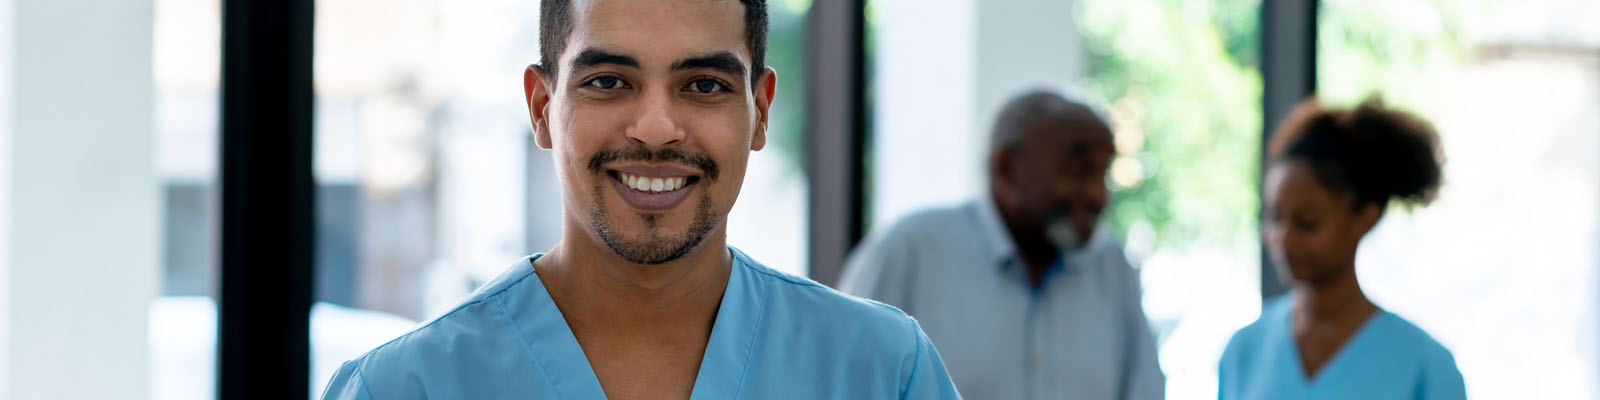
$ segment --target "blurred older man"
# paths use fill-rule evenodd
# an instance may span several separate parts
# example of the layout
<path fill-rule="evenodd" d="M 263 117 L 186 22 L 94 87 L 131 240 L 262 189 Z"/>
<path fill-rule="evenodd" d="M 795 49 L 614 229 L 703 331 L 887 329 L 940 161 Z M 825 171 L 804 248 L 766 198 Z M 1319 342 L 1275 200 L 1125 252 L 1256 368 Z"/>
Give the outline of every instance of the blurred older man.
<path fill-rule="evenodd" d="M 1120 244 L 1098 222 L 1110 198 L 1104 179 L 1114 151 L 1112 134 L 1107 124 L 1086 106 L 1049 91 L 1033 90 L 1014 98 L 1005 106 L 992 129 L 988 167 L 991 191 L 970 204 L 916 213 L 874 233 L 850 258 L 840 286 L 843 291 L 895 305 L 917 318 L 940 350 L 957 385 L 967 397 L 989 399 L 1150 399 L 1164 396 L 1164 381 L 1141 305 L 1139 281 L 1123 255 Z"/>

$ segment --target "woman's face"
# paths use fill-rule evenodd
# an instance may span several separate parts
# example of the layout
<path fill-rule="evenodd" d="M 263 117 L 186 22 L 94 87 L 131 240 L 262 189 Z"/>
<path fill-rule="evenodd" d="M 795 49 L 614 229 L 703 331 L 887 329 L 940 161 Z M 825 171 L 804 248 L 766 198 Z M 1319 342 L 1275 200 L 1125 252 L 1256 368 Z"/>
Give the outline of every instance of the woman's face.
<path fill-rule="evenodd" d="M 1304 161 L 1291 160 L 1274 163 L 1268 170 L 1263 189 L 1264 216 L 1261 233 L 1280 276 L 1298 283 L 1319 286 L 1353 273 L 1354 260 L 1360 240 L 1375 224 L 1382 213 L 1380 204 L 1370 204 L 1354 208 L 1354 195 L 1348 191 L 1329 188 L 1315 174 L 1312 165 Z"/>

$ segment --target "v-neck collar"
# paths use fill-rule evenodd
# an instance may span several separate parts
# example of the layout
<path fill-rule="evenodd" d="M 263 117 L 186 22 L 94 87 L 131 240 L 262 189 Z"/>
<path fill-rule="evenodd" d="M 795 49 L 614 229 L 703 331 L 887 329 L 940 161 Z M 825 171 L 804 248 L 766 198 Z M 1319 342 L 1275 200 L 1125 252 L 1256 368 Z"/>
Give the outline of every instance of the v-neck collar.
<path fill-rule="evenodd" d="M 765 310 L 766 285 L 741 251 L 728 247 L 733 256 L 730 274 L 692 391 L 691 399 L 735 399 L 742 390 L 743 381 L 758 328 Z M 528 257 L 528 295 L 500 302 L 506 322 L 521 338 L 536 366 L 558 398 L 573 399 L 604 398 L 604 392 L 587 358 L 562 314 L 532 266 L 533 262 L 543 254 Z"/>
<path fill-rule="evenodd" d="M 1358 348 L 1364 345 L 1376 325 L 1380 324 L 1387 312 L 1381 308 L 1376 310 L 1338 347 L 1330 358 L 1322 364 L 1315 376 L 1309 375 L 1305 367 L 1304 357 L 1294 335 L 1292 320 L 1292 302 L 1287 298 L 1280 304 L 1279 325 L 1285 332 L 1279 345 L 1288 347 L 1279 354 L 1285 354 L 1294 367 L 1297 382 L 1304 388 L 1314 387 L 1320 382 L 1327 381 L 1329 376 L 1343 371 L 1342 365 L 1353 362 L 1347 359 L 1354 356 L 1349 354 L 1360 352 L 1351 348 Z"/>
<path fill-rule="evenodd" d="M 766 310 L 765 303 L 769 280 L 763 279 L 746 255 L 729 246 L 733 259 L 728 282 L 692 391 L 691 399 L 736 399 L 741 394 L 744 380 L 759 328 Z"/>

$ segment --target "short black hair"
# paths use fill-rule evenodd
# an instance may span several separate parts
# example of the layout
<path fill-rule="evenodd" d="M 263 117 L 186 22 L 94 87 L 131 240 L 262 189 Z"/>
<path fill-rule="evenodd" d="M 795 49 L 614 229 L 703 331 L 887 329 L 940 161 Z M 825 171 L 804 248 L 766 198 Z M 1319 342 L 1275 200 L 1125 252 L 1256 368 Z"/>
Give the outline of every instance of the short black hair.
<path fill-rule="evenodd" d="M 1411 114 L 1386 107 L 1380 98 L 1372 97 L 1352 110 L 1325 109 L 1314 99 L 1304 102 L 1290 114 L 1272 139 L 1268 153 L 1274 162 L 1301 161 L 1309 163 L 1317 179 L 1331 188 L 1353 194 L 1355 209 L 1371 204 L 1386 206 L 1392 199 L 1411 206 L 1425 205 L 1433 199 L 1442 181 L 1442 157 L 1436 131 L 1428 122 Z"/>
<path fill-rule="evenodd" d="M 552 77 L 559 75 L 559 57 L 565 49 L 565 42 L 572 32 L 573 24 L 573 10 L 570 0 L 541 0 L 540 37 L 541 65 L 544 73 Z M 768 17 L 765 0 L 739 0 L 745 7 L 745 28 L 746 44 L 752 56 L 752 67 L 749 74 L 752 82 L 761 75 L 764 69 L 764 60 L 767 43 Z"/>

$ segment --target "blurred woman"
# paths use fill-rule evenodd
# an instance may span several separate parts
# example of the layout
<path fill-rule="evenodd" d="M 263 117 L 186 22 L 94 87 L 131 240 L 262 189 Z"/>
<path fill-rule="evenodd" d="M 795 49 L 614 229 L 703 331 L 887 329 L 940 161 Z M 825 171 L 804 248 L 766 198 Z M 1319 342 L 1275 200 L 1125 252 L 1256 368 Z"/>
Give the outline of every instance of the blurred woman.
<path fill-rule="evenodd" d="M 1330 110 L 1311 100 L 1299 106 L 1286 120 L 1271 141 L 1264 185 L 1262 234 L 1279 273 L 1292 288 L 1289 293 L 1267 302 L 1259 319 L 1232 336 L 1219 364 L 1219 399 L 1464 399 L 1464 383 L 1450 352 L 1415 325 L 1374 305 L 1360 288 L 1354 262 L 1361 239 L 1377 224 L 1392 202 L 1418 207 L 1431 201 L 1442 179 L 1437 137 L 1431 125 L 1408 114 L 1386 108 L 1379 100 L 1369 100 L 1353 110 Z"/>

